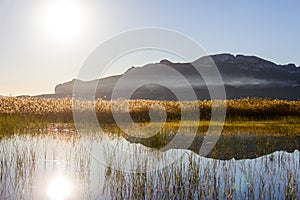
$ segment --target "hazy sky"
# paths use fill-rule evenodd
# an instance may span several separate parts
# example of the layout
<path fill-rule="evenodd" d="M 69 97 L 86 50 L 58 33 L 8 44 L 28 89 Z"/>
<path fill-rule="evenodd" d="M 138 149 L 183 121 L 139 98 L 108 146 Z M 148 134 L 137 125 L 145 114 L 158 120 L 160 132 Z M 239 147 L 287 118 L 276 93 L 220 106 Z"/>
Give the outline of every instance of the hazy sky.
<path fill-rule="evenodd" d="M 294 63 L 298 66 L 300 62 L 300 19 L 299 15 L 300 1 L 293 0 L 279 1 L 270 0 L 234 1 L 211 1 L 147 0 L 121 0 L 117 1 L 111 0 L 104 1 L 74 0 L 0 0 L 0 66 L 1 70 L 0 79 L 0 95 L 10 95 L 52 93 L 56 84 L 71 80 L 76 77 L 82 64 L 90 53 L 104 41 L 122 32 L 136 28 L 149 27 L 159 27 L 173 29 L 187 35 L 197 41 L 210 54 L 227 52 L 235 54 L 256 55 L 280 64 Z M 168 55 L 162 54 L 142 60 L 132 60 L 131 65 L 140 65 L 149 61 L 156 62 L 163 57 L 168 57 Z M 115 68 L 110 73 L 122 73 L 126 70 L 128 63 Z"/>

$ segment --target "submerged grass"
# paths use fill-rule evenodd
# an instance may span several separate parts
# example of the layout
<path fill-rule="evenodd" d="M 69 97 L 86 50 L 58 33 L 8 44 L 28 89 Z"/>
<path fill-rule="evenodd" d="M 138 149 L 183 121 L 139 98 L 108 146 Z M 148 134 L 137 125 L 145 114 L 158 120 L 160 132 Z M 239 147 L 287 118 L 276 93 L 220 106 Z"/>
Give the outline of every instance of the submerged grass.
<path fill-rule="evenodd" d="M 160 137 L 166 135 L 176 135 L 179 129 L 187 135 L 190 134 L 195 134 L 202 135 L 207 133 L 209 127 L 223 126 L 222 135 L 251 134 L 281 136 L 300 136 L 300 117 L 290 117 L 287 119 L 251 121 L 247 120 L 241 121 L 237 121 L 227 120 L 224 124 L 214 121 L 169 121 L 164 123 L 160 122 L 152 122 L 151 124 L 143 122 L 134 124 L 143 127 L 150 125 L 151 127 L 144 129 L 140 129 L 138 134 L 145 136 L 147 134 L 151 135 L 156 134 Z M 59 133 L 68 133 L 77 134 L 77 129 L 85 130 L 88 132 L 94 132 L 99 131 L 99 126 L 106 133 L 111 135 L 126 136 L 126 133 L 115 123 L 94 124 L 88 122 L 76 125 L 72 122 L 66 122 L 63 120 L 57 119 L 51 120 L 43 118 L 39 118 L 34 116 L 0 115 L 0 138 L 17 134 L 29 134 L 34 135 L 38 134 Z M 127 123 L 123 128 L 125 127 L 128 132 L 136 130 L 133 124 Z"/>
<path fill-rule="evenodd" d="M 0 199 L 47 199 L 47 182 L 58 175 L 63 175 L 72 185 L 72 196 L 68 199 L 191 199 L 298 199 L 300 190 L 299 175 L 299 152 L 295 151 L 291 154 L 282 151 L 255 159 L 221 161 L 197 156 L 196 154 L 187 151 L 176 161 L 164 167 L 158 167 L 150 170 L 147 163 L 152 161 L 148 156 L 145 161 L 140 156 L 124 157 L 118 153 L 115 148 L 104 148 L 104 159 L 108 162 L 100 163 L 94 156 L 92 149 L 86 147 L 96 147 L 94 139 L 84 138 L 79 138 L 76 145 L 60 139 L 54 141 L 52 137 L 34 137 L 27 136 L 23 137 L 17 137 L 11 140 L 0 140 Z M 135 155 L 142 153 L 149 153 L 149 149 L 145 149 L 141 146 L 126 145 L 120 140 L 117 144 L 124 145 Z M 135 171 L 126 171 L 124 163 L 129 163 Z M 171 157 L 161 157 L 161 159 L 168 159 Z"/>
<path fill-rule="evenodd" d="M 107 167 L 107 175 L 105 181 L 106 186 L 104 191 L 110 194 L 111 199 L 298 199 L 299 189 L 299 185 L 297 182 L 297 170 L 293 171 L 289 164 L 291 161 L 287 156 L 282 153 L 278 153 L 277 156 L 271 155 L 262 157 L 255 160 L 243 160 L 238 162 L 234 160 L 225 161 L 225 162 L 212 159 L 207 160 L 200 157 L 196 157 L 192 154 L 182 157 L 174 163 L 160 170 L 149 172 L 144 171 L 139 172 L 127 173 Z M 280 175 L 277 175 L 278 170 Z"/>

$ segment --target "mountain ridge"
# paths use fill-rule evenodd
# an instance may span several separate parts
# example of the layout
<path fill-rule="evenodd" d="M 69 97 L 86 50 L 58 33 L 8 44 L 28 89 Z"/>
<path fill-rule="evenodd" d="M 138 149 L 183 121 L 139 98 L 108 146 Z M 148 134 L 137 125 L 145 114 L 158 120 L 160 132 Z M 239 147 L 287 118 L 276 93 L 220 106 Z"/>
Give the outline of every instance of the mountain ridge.
<path fill-rule="evenodd" d="M 83 95 L 85 94 L 90 95 L 84 91 L 88 91 L 90 86 L 96 84 L 95 98 L 100 98 L 110 100 L 116 83 L 122 78 L 128 76 L 135 77 L 125 81 L 120 92 L 124 94 L 119 96 L 121 98 L 134 87 L 136 82 L 138 82 L 142 79 L 146 81 L 148 80 L 154 84 L 148 84 L 142 85 L 135 91 L 131 97 L 133 99 L 175 100 L 178 100 L 172 91 L 168 88 L 158 85 L 153 82 L 153 77 L 159 82 L 163 81 L 166 85 L 170 85 L 183 95 L 187 86 L 183 81 L 176 79 L 168 73 L 163 71 L 162 65 L 175 70 L 185 78 L 192 86 L 196 94 L 198 99 L 210 99 L 208 90 L 204 80 L 199 73 L 197 69 L 209 69 L 213 62 L 218 69 L 222 77 L 226 91 L 227 99 L 232 99 L 250 97 L 296 100 L 300 99 L 300 68 L 293 64 L 279 65 L 273 62 L 255 56 L 235 55 L 225 53 L 202 57 L 192 62 L 182 63 L 174 63 L 168 60 L 164 59 L 157 63 L 152 63 L 142 66 L 129 68 L 124 74 L 107 77 L 90 81 L 82 81 L 75 79 L 71 81 L 60 84 L 55 87 L 55 94 L 43 95 L 37 97 L 45 97 L 58 98 L 72 96 L 75 82 L 78 86 L 82 88 Z M 210 84 L 215 88 L 220 87 L 223 83 L 211 82 Z M 185 100 L 190 100 L 188 96 Z"/>

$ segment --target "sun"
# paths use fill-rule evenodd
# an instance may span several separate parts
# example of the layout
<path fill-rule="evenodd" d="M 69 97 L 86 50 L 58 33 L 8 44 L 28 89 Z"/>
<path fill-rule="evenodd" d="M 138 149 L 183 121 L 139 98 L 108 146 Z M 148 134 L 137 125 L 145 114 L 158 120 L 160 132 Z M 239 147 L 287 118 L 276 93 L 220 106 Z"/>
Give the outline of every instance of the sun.
<path fill-rule="evenodd" d="M 43 9 L 42 16 L 40 19 L 40 22 L 42 26 L 43 31 L 50 37 L 61 42 L 64 41 L 73 41 L 77 39 L 83 33 L 85 26 L 86 22 L 85 15 L 84 11 L 80 4 L 76 4 L 76 1 L 66 0 L 60 0 L 58 1 L 54 1 Z"/>

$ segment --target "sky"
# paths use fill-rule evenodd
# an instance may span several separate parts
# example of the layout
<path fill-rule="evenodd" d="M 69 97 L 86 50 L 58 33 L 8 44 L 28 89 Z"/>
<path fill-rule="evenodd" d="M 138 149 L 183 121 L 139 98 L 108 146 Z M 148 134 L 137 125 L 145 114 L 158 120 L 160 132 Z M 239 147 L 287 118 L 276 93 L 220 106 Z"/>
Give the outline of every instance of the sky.
<path fill-rule="evenodd" d="M 280 1 L 272 0 L 232 1 L 234 0 L 220 1 L 213 0 L 209 1 L 195 0 L 186 1 L 172 0 L 118 0 L 95 1 L 85 0 L 0 0 L 0 95 L 34 95 L 54 92 L 55 85 L 71 80 L 77 76 L 84 62 L 93 51 L 104 42 L 120 33 L 134 29 L 146 27 L 157 27 L 175 30 L 193 39 L 204 48 L 207 54 L 230 53 L 234 54 L 255 55 L 279 64 L 295 63 L 298 67 L 300 63 L 300 19 L 299 15 L 300 1 L 292 0 Z M 123 63 L 119 61 L 107 75 L 118 74 L 122 73 L 132 66 L 137 66 L 152 62 L 157 62 L 164 58 L 174 61 L 180 61 L 171 55 L 155 53 L 148 57 L 144 56 L 134 56 Z"/>

